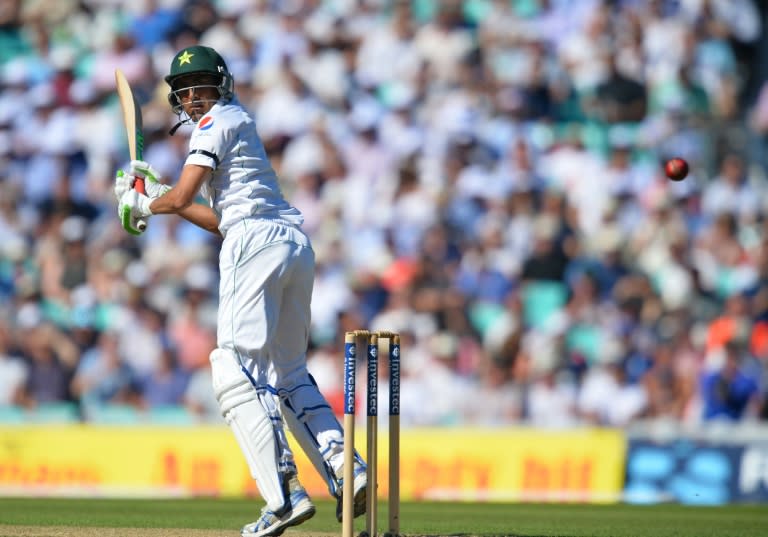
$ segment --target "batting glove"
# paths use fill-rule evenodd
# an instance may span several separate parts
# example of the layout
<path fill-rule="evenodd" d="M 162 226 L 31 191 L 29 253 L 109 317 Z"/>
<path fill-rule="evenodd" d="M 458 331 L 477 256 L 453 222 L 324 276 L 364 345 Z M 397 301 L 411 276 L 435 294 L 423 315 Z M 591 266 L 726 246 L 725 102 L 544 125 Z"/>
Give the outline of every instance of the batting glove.
<path fill-rule="evenodd" d="M 114 193 L 118 202 L 119 202 L 125 192 L 126 192 L 132 188 L 135 177 L 124 173 L 123 170 L 118 170 L 115 178 Z"/>
<path fill-rule="evenodd" d="M 161 196 L 171 189 L 171 186 L 167 185 L 161 183 L 162 178 L 159 172 L 153 168 L 150 164 L 144 161 L 136 160 L 132 160 L 130 164 L 130 170 L 131 174 L 141 176 L 145 178 L 145 189 L 148 197 L 154 199 Z"/>
<path fill-rule="evenodd" d="M 153 200 L 133 189 L 130 189 L 121 196 L 118 208 L 118 214 L 125 230 L 134 235 L 140 235 L 144 230 L 138 229 L 137 221 L 153 214 L 149 206 Z"/>

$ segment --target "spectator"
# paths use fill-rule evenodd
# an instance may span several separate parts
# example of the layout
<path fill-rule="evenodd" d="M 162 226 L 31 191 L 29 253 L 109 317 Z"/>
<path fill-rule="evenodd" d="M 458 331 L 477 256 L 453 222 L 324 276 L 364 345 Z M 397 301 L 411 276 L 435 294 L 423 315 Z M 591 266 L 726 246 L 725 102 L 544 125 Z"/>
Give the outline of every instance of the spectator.
<path fill-rule="evenodd" d="M 121 359 L 119 352 L 119 336 L 112 330 L 106 330 L 101 333 L 95 346 L 84 353 L 72 379 L 71 388 L 73 394 L 80 402 L 83 413 L 87 418 L 92 417 L 102 406 L 110 404 L 119 404 L 137 406 L 139 399 L 139 394 L 136 375 L 127 363 Z"/>
<path fill-rule="evenodd" d="M 579 414 L 587 423 L 616 427 L 625 427 L 633 420 L 643 417 L 647 409 L 648 403 L 648 393 L 642 385 L 628 383 L 621 361 L 621 349 L 604 349 L 604 355 L 599 363 L 589 369 L 579 390 L 577 406 Z M 611 347 L 611 343 L 605 343 L 605 347 Z"/>
<path fill-rule="evenodd" d="M 215 331 L 216 309 L 210 297 L 211 291 L 215 289 L 215 276 L 211 268 L 204 264 L 196 264 L 189 267 L 185 273 L 183 292 L 184 299 L 168 323 L 170 339 L 173 343 L 178 361 L 178 366 L 183 370 L 190 372 L 206 365 L 211 351 L 215 348 Z"/>
<path fill-rule="evenodd" d="M 27 364 L 20 357 L 16 355 L 12 347 L 11 334 L 10 329 L 5 322 L 0 322 L 0 406 L 10 406 L 21 405 L 23 401 L 24 390 L 28 377 L 29 372 Z"/>
<path fill-rule="evenodd" d="M 750 220 L 756 217 L 759 210 L 763 194 L 762 190 L 749 175 L 746 165 L 742 156 L 736 153 L 727 153 L 722 160 L 717 175 L 704 187 L 702 199 L 702 212 L 712 219 L 724 213 L 732 215 L 742 221 Z"/>
<path fill-rule="evenodd" d="M 205 364 L 190 373 L 187 385 L 182 398 L 182 405 L 194 416 L 200 421 L 214 423 L 221 423 L 222 418 L 219 404 L 214 394 L 212 387 L 212 379 L 209 364 Z"/>
<path fill-rule="evenodd" d="M 22 309 L 19 313 L 21 324 L 24 328 L 20 347 L 24 356 L 29 362 L 29 372 L 22 399 L 25 406 L 33 408 L 42 403 L 51 403 L 74 401 L 70 385 L 79 356 L 78 349 L 66 334 L 56 328 L 51 324 L 39 318 L 33 318 L 41 314 L 32 311 L 29 306 Z"/>
<path fill-rule="evenodd" d="M 641 82 L 624 74 L 621 69 L 619 56 L 614 54 L 609 64 L 611 68 L 606 79 L 597 85 L 592 104 L 598 118 L 609 123 L 637 122 L 642 120 L 647 112 L 647 97 L 645 87 Z"/>
<path fill-rule="evenodd" d="M 702 379 L 703 417 L 706 421 L 721 419 L 731 421 L 737 421 L 747 416 L 752 417 L 757 416 L 760 392 L 758 383 L 753 372 L 748 369 L 749 354 L 745 346 L 737 341 L 731 340 L 723 348 L 722 365 L 716 369 L 705 373 Z"/>
<path fill-rule="evenodd" d="M 175 351 L 166 347 L 161 354 L 161 358 L 155 369 L 149 374 L 138 379 L 141 405 L 145 408 L 173 406 L 182 406 L 189 379 L 189 373 L 178 366 Z"/>
<path fill-rule="evenodd" d="M 464 24 L 461 8 L 461 2 L 456 0 L 448 0 L 440 3 L 434 18 L 419 28 L 415 33 L 412 44 L 414 48 L 429 67 L 433 79 L 442 84 L 446 84 L 454 81 L 459 63 L 470 51 L 473 45 L 470 33 Z"/>

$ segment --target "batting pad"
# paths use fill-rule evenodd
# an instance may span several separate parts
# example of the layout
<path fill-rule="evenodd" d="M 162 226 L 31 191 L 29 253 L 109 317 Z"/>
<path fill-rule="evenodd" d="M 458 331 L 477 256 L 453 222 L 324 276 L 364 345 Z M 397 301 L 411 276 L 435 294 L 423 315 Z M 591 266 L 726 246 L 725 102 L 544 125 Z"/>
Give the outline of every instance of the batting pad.
<path fill-rule="evenodd" d="M 326 482 L 330 493 L 337 497 L 340 493 L 335 470 L 340 469 L 343 464 L 343 431 L 327 401 L 318 389 L 311 376 L 307 375 L 303 382 L 293 387 L 280 389 L 279 393 L 283 417 L 289 429 L 317 471 Z"/>
<path fill-rule="evenodd" d="M 279 470 L 278 440 L 269 416 L 262 404 L 253 385 L 242 369 L 240 363 L 231 352 L 220 348 L 214 350 L 210 356 L 214 392 L 219 403 L 223 417 L 232 430 L 245 457 L 250 471 L 264 500 L 271 511 L 280 511 L 286 502 L 281 474 Z"/>

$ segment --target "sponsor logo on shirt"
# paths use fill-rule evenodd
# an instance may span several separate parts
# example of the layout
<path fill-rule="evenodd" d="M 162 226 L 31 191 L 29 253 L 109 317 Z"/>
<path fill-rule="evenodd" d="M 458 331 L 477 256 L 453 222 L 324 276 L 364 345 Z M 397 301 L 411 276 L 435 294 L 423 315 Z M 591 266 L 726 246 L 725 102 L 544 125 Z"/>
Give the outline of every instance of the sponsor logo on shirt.
<path fill-rule="evenodd" d="M 202 118 L 198 124 L 198 129 L 203 131 L 206 130 L 210 129 L 213 125 L 214 120 L 211 116 L 207 116 L 203 118 Z"/>

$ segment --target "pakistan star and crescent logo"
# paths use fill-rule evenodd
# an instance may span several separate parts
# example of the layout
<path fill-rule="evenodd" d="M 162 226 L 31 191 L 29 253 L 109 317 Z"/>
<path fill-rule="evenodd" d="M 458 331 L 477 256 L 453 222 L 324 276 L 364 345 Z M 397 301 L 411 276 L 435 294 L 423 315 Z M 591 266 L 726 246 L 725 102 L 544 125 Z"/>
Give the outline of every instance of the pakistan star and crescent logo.
<path fill-rule="evenodd" d="M 184 51 L 184 53 L 183 54 L 179 56 L 179 66 L 180 66 L 186 63 L 191 64 L 191 58 L 195 55 L 188 52 L 190 51 Z"/>

